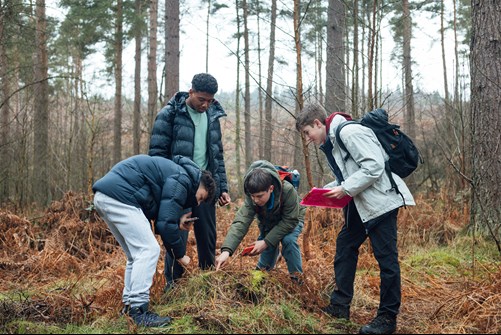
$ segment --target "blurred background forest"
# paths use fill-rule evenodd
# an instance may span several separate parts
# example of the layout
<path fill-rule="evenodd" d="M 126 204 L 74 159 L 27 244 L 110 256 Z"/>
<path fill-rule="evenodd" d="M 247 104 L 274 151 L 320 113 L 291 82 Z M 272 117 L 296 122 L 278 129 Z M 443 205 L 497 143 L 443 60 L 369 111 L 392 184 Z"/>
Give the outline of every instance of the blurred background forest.
<path fill-rule="evenodd" d="M 329 112 L 346 111 L 357 117 L 374 108 L 388 109 L 392 123 L 397 123 L 415 140 L 425 161 L 407 181 L 413 192 L 456 204 L 478 229 L 495 239 L 498 249 L 501 223 L 500 139 L 499 42 L 494 48 L 488 43 L 500 33 L 499 4 L 490 2 L 475 4 L 463 0 L 443 1 L 318 0 L 281 2 L 274 0 L 201 1 L 113 0 L 87 1 L 71 0 L 49 1 L 1 0 L 0 5 L 0 204 L 16 212 L 43 208 L 70 191 L 90 194 L 90 186 L 117 162 L 131 155 L 147 152 L 151 126 L 158 111 L 176 91 L 189 89 L 189 82 L 195 73 L 208 72 L 216 75 L 222 88 L 216 96 L 228 114 L 222 121 L 226 165 L 232 198 L 240 198 L 242 173 L 253 160 L 262 158 L 298 169 L 302 175 L 301 193 L 333 179 L 316 148 L 307 146 L 295 127 L 295 116 L 307 101 L 321 102 Z M 436 60 L 413 58 L 413 52 L 422 51 L 423 44 L 413 45 L 417 39 L 439 46 Z M 418 64 L 435 64 L 432 82 L 440 82 L 441 89 L 430 91 L 423 79 L 428 68 Z M 234 63 L 234 73 L 226 69 L 226 63 Z M 217 68 L 225 68 L 226 75 L 218 75 Z M 126 68 L 133 69 L 133 74 L 127 75 Z"/>

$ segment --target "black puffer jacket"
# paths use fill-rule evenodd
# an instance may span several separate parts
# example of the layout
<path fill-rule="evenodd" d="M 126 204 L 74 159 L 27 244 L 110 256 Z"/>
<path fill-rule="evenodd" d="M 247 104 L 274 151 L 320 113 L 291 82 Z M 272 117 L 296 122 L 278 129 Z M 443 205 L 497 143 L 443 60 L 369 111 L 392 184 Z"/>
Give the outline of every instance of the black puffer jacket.
<path fill-rule="evenodd" d="M 150 142 L 149 155 L 154 156 L 161 156 L 169 159 L 176 155 L 181 155 L 193 159 L 194 149 L 194 140 L 195 126 L 190 116 L 186 106 L 186 100 L 189 96 L 189 92 L 178 92 L 158 114 L 154 123 Z M 208 136 L 207 140 L 208 154 L 208 169 L 212 174 L 218 188 L 215 199 L 216 201 L 223 192 L 228 192 L 227 180 L 224 161 L 221 130 L 219 118 L 227 116 L 219 102 L 214 101 L 206 112 L 208 119 Z"/>
<path fill-rule="evenodd" d="M 201 172 L 195 163 L 185 157 L 177 156 L 170 160 L 160 157 L 153 157 L 146 155 L 136 155 L 117 163 L 107 174 L 93 184 L 94 193 L 98 191 L 116 200 L 135 207 L 141 208 L 147 219 L 155 219 L 155 228 L 166 246 L 172 248 L 177 259 L 185 256 L 186 246 L 182 242 L 179 229 L 179 220 L 183 213 L 183 209 L 196 205 L 196 192 L 200 182 Z"/>

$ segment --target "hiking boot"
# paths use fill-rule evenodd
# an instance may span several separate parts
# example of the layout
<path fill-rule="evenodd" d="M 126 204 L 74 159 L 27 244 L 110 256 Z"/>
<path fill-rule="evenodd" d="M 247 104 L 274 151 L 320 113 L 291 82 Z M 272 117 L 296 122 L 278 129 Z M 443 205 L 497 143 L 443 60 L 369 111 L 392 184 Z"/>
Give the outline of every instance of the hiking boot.
<path fill-rule="evenodd" d="M 396 329 L 396 316 L 388 314 L 382 314 L 377 316 L 368 324 L 362 327 L 359 332 L 361 334 L 392 334 Z"/>
<path fill-rule="evenodd" d="M 171 323 L 171 317 L 161 317 L 155 313 L 148 311 L 148 303 L 144 304 L 137 307 L 131 307 L 128 314 L 138 326 L 149 327 L 162 327 L 166 326 Z"/>
<path fill-rule="evenodd" d="M 328 306 L 321 308 L 323 312 L 335 318 L 349 320 L 350 318 L 350 311 L 349 307 L 338 305 L 329 304 Z"/>

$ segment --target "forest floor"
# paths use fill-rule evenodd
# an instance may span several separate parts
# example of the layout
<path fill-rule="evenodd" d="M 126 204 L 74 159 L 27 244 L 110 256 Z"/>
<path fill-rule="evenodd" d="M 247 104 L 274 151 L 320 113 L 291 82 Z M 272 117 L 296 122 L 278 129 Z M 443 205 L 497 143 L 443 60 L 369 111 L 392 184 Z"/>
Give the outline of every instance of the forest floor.
<path fill-rule="evenodd" d="M 299 239 L 303 254 L 304 282 L 301 286 L 290 280 L 284 260 L 279 262 L 276 269 L 267 273 L 254 270 L 258 257 L 233 256 L 229 265 L 220 271 L 202 271 L 197 268 L 196 247 L 192 231 L 189 236 L 188 253 L 192 259 L 185 277 L 169 293 L 164 293 L 163 260 L 159 261 L 151 293 L 151 307 L 160 314 L 172 316 L 174 322 L 166 328 L 138 328 L 127 318 L 120 315 L 125 256 L 104 223 L 91 208 L 89 199 L 82 195 L 69 193 L 60 201 L 56 201 L 43 213 L 34 218 L 23 217 L 5 208 L 0 211 L 0 295 L 0 333 L 328 333 L 358 333 L 359 327 L 373 319 L 379 300 L 379 272 L 369 244 L 365 243 L 361 248 L 350 322 L 336 320 L 321 312 L 320 308 L 326 305 L 333 286 L 333 263 L 336 236 L 342 224 L 341 210 L 308 208 L 304 230 Z M 434 199 L 417 197 L 418 206 L 401 210 L 399 214 L 399 253 L 402 276 L 402 304 L 396 333 L 501 333 L 501 259 L 494 243 L 486 239 L 464 233 L 467 220 L 461 204 Z M 218 248 L 222 242 L 239 203 L 218 209 Z M 238 251 L 258 237 L 255 223 Z"/>

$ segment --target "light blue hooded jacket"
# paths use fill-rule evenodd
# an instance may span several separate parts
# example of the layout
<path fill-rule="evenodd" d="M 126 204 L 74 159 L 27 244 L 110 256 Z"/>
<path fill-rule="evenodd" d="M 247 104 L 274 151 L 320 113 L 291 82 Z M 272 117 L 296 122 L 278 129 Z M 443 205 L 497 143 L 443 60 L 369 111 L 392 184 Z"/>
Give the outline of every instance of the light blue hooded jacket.
<path fill-rule="evenodd" d="M 335 137 L 337 127 L 347 120 L 341 115 L 335 115 L 327 125 L 327 138 L 332 144 L 332 150 L 331 154 L 342 173 L 344 180 L 341 184 L 348 195 L 352 196 L 356 207 L 363 222 L 367 222 L 404 205 L 415 205 L 414 198 L 403 180 L 396 174 L 391 174 L 402 196 L 393 189 L 389 178 L 385 170 L 385 161 L 389 158 L 374 133 L 370 128 L 355 124 L 343 127 L 339 135 L 350 154 L 345 162 L 346 153 L 339 146 Z"/>

